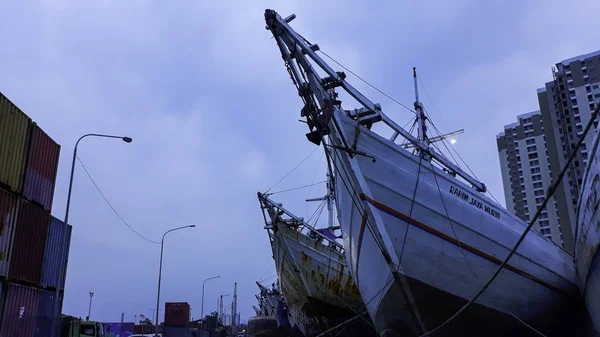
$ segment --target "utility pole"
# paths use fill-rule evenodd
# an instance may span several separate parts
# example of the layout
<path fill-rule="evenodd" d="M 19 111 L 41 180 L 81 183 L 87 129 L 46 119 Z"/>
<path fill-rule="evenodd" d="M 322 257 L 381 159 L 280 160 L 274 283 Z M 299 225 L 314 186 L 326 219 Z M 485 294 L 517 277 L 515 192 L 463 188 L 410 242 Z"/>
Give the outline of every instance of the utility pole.
<path fill-rule="evenodd" d="M 95 292 L 89 292 L 90 298 L 89 305 L 88 316 L 88 320 L 90 319 L 91 315 L 92 300 L 94 293 Z"/>

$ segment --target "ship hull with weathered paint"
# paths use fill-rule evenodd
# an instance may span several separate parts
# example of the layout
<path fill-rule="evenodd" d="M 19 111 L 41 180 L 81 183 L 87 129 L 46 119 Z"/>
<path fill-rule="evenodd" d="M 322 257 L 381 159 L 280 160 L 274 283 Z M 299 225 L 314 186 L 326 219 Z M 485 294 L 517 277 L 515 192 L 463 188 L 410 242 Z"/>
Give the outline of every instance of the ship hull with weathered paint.
<path fill-rule="evenodd" d="M 478 292 L 495 271 L 525 230 L 525 223 L 467 185 L 424 160 L 371 131 L 343 113 L 334 111 L 336 122 L 329 122 L 330 138 L 334 148 L 336 199 L 338 220 L 341 224 L 348 265 L 378 332 L 383 335 L 391 330 L 410 336 L 418 335 L 435 327 L 447 319 Z M 492 336 L 505 334 L 526 335 L 532 331 L 515 317 L 552 336 L 561 333 L 561 326 L 571 333 L 579 308 L 573 260 L 566 252 L 536 232 L 530 232 L 506 267 L 472 307 L 434 336 L 452 335 L 453 326 L 464 336 Z M 338 131 L 338 125 L 345 140 L 354 142 L 357 153 L 367 154 L 350 156 Z"/>
<path fill-rule="evenodd" d="M 269 233 L 273 250 L 273 254 L 280 283 L 281 291 L 292 318 L 306 337 L 315 336 L 365 311 L 365 307 L 361 297 L 346 267 L 345 256 L 333 247 L 328 246 L 282 223 L 273 218 L 273 230 Z M 375 334 L 367 314 L 361 319 L 355 320 L 346 326 L 340 336 L 370 336 Z"/>
<path fill-rule="evenodd" d="M 584 177 L 577 215 L 578 219 L 578 228 L 575 247 L 576 266 L 577 272 L 578 284 L 584 297 L 584 300 L 596 334 L 600 334 L 600 222 L 600 156 L 599 145 L 600 137 L 597 136 L 591 154 Z"/>

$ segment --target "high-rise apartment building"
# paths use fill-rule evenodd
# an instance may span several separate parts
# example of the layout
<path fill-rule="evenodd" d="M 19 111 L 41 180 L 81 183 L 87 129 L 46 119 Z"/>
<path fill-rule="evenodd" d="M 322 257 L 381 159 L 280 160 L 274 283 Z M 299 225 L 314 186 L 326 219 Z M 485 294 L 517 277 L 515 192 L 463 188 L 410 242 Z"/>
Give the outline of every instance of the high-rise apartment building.
<path fill-rule="evenodd" d="M 574 149 L 591 117 L 592 112 L 600 101 L 600 50 L 568 59 L 556 64 L 552 69 L 553 81 L 546 83 L 544 88 L 537 89 L 539 105 L 545 132 L 546 142 L 550 160 L 550 169 L 553 180 L 556 179 Z M 577 152 L 574 160 L 557 191 L 556 196 L 559 217 L 563 219 L 568 218 L 570 232 L 566 232 L 566 225 L 562 226 L 565 241 L 572 239 L 576 223 L 576 208 L 583 176 L 588 157 L 588 152 L 591 148 L 597 132 L 598 120 L 594 120 L 593 129 L 589 132 L 582 146 Z M 560 225 L 568 222 L 563 220 Z"/>
<path fill-rule="evenodd" d="M 544 201 L 546 191 L 552 182 L 552 177 L 546 145 L 545 131 L 540 111 L 536 111 L 517 116 L 518 122 L 504 126 L 504 131 L 497 136 L 497 144 L 499 153 L 503 185 L 507 208 L 525 221 L 529 221 Z M 562 247 L 563 243 L 563 238 L 560 219 L 558 215 L 556 200 L 552 198 L 537 220 L 534 230 L 536 230 Z M 572 243 L 567 242 L 566 246 Z"/>

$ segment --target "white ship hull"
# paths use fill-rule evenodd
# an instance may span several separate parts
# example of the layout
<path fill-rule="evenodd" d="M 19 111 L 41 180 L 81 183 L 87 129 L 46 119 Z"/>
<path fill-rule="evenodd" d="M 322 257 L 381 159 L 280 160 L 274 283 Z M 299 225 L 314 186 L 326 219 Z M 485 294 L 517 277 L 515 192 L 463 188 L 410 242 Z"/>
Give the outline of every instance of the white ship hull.
<path fill-rule="evenodd" d="M 272 243 L 275 263 L 280 282 L 281 291 L 293 320 L 297 324 L 304 336 L 314 336 L 365 310 L 361 297 L 345 265 L 345 259 L 344 255 L 326 246 L 283 224 L 277 227 L 277 231 L 272 234 Z M 373 333 L 373 329 L 363 322 L 360 327 L 368 330 L 357 335 L 368 336 L 367 332 Z"/>
<path fill-rule="evenodd" d="M 575 247 L 576 265 L 578 284 L 581 291 L 596 334 L 600 334 L 600 217 L 599 205 L 600 203 L 600 153 L 598 148 L 598 144 L 600 137 L 597 137 L 590 158 L 583 183 L 578 212 L 578 223 L 579 229 L 577 235 Z"/>
<path fill-rule="evenodd" d="M 336 111 L 335 118 L 343 131 L 343 137 L 351 144 L 356 140 L 357 150 L 375 158 L 357 155 L 352 158 L 344 150 L 334 150 L 336 199 L 338 219 L 341 224 L 348 265 L 378 332 L 390 329 L 409 336 L 433 329 L 453 314 L 480 290 L 515 244 L 526 227 L 523 222 L 476 191 L 424 160 L 419 166 L 419 158 L 362 126 L 356 139 L 357 122 Z M 549 335 L 560 334 L 553 324 L 559 320 L 565 325 L 573 314 L 575 306 L 571 303 L 578 298 L 574 265 L 567 253 L 537 233 L 530 232 L 506 267 L 472 308 L 434 336 L 453 335 L 453 329 L 462 336 L 517 335 L 530 332 L 515 316 Z M 394 279 L 381 247 L 389 253 L 391 261 L 399 261 L 400 265 Z M 332 121 L 329 126 L 332 145 L 344 147 Z"/>

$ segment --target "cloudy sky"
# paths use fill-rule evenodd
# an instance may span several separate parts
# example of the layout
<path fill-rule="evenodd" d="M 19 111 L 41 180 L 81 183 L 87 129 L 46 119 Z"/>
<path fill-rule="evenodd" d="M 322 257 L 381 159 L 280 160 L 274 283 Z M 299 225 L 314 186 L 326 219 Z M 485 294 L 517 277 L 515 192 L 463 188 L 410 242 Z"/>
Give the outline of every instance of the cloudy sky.
<path fill-rule="evenodd" d="M 0 4 L 0 89 L 62 146 L 53 213 L 63 219 L 72 149 L 78 137 L 88 132 L 132 136 L 133 144 L 108 139 L 90 138 L 80 144 L 79 156 L 109 201 L 127 222 L 146 237 L 157 242 L 169 228 L 195 223 L 197 228 L 168 234 L 165 245 L 161 301 L 189 301 L 194 319 L 200 316 L 202 280 L 218 274 L 223 278 L 207 282 L 204 313 L 214 311 L 218 295 L 232 293 L 234 282 L 238 282 L 238 308 L 245 320 L 252 315 L 257 280 L 275 281 L 274 267 L 255 192 L 269 188 L 315 149 L 305 140 L 306 126 L 298 122 L 301 103 L 289 78 L 274 41 L 264 26 L 264 8 L 273 8 L 283 15 L 298 14 L 291 26 L 331 56 L 401 102 L 412 106 L 413 96 L 411 69 L 415 65 L 429 95 L 422 93 L 423 102 L 442 133 L 465 128 L 454 147 L 498 199 L 504 203 L 495 136 L 518 115 L 537 109 L 536 89 L 551 79 L 551 65 L 564 59 L 596 50 L 600 43 L 597 15 L 600 5 L 597 1 L 382 1 L 234 1 L 75 1 L 45 0 Z M 85 317 L 90 291 L 95 292 L 91 318 L 106 321 L 119 321 L 122 312 L 130 322 L 138 314 L 151 315 L 155 304 L 160 247 L 136 236 L 114 215 L 78 164 L 70 220 L 74 227 L 63 313 Z M 321 181 L 325 173 L 318 150 L 302 166 L 272 190 L 277 191 Z M 311 211 L 302 200 L 324 194 L 323 184 L 312 188 L 272 196 L 302 217 Z M 403 125 L 411 117 L 408 112 L 348 74 L 348 80 L 382 106 L 388 115 Z"/>

